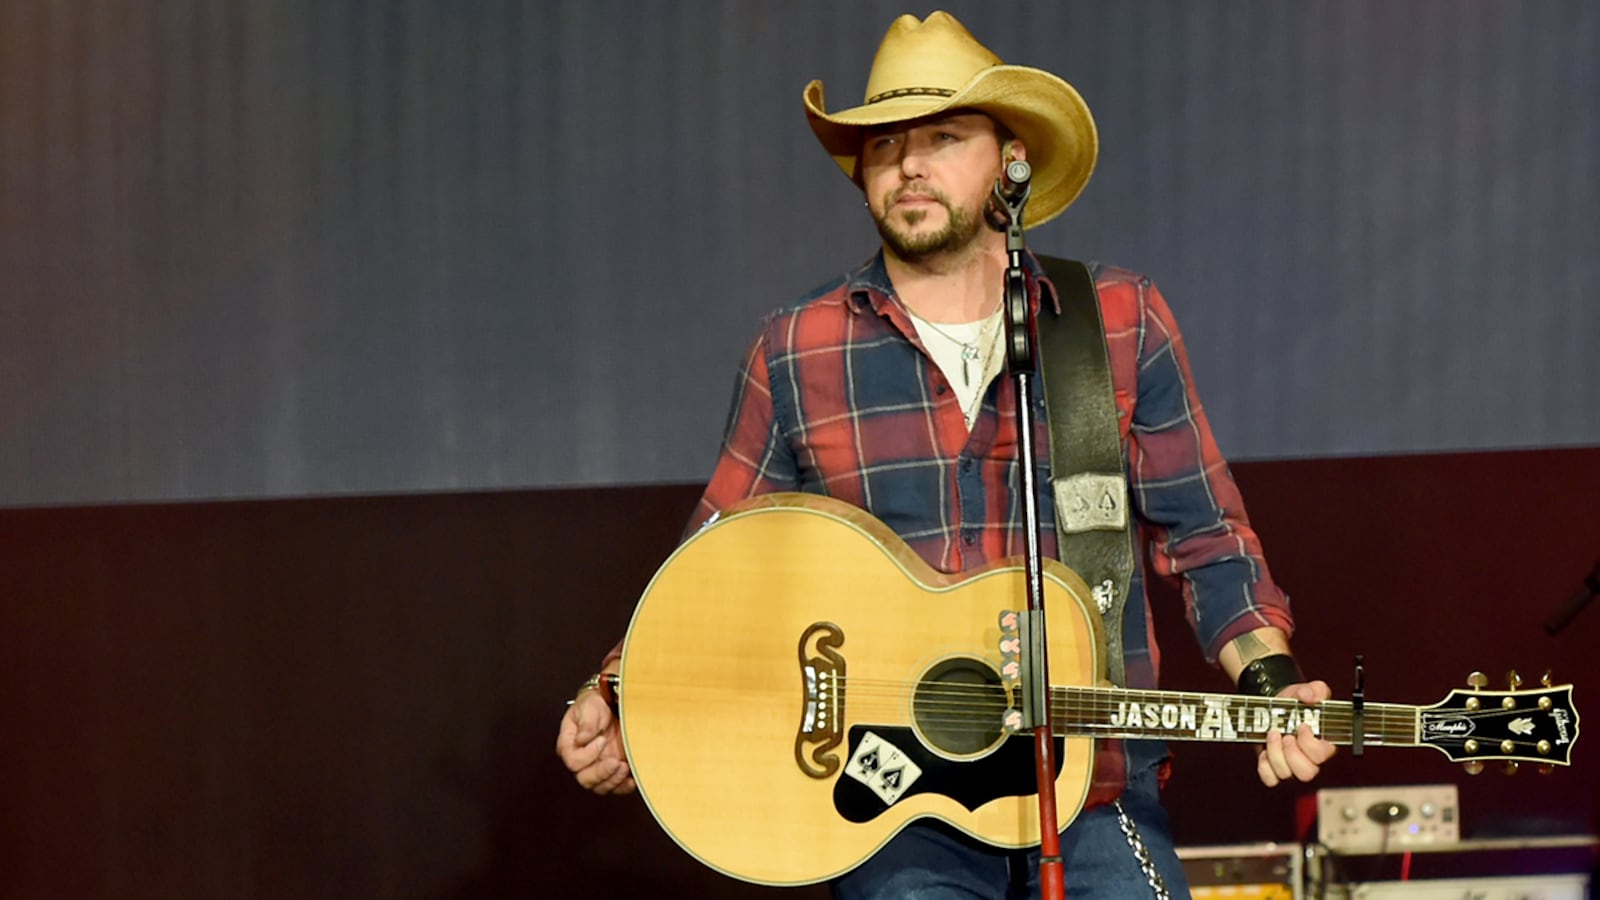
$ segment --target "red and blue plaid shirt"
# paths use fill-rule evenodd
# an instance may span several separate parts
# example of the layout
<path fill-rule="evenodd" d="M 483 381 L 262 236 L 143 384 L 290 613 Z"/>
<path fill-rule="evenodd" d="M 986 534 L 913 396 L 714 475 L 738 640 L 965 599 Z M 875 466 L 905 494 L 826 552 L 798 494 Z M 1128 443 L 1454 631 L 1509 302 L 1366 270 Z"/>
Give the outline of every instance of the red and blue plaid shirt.
<path fill-rule="evenodd" d="M 815 291 L 797 305 L 772 313 L 744 359 L 718 463 L 689 526 L 690 534 L 723 508 L 749 497 L 777 491 L 806 491 L 831 496 L 865 509 L 892 528 L 929 564 L 945 572 L 963 571 L 1024 552 L 1013 383 L 1002 376 L 990 383 L 970 433 L 954 391 L 925 348 L 888 278 L 880 254 L 857 271 Z M 1122 624 L 1127 686 L 1154 689 L 1160 664 L 1143 580 L 1147 570 L 1180 582 L 1187 616 L 1209 661 L 1234 638 L 1264 625 L 1293 630 L 1287 599 L 1272 580 L 1233 479 L 1213 437 L 1195 389 L 1179 331 L 1163 298 L 1150 280 L 1122 269 L 1094 266 L 1135 518 L 1138 553 Z M 1102 740 L 1090 805 L 1116 798 L 1127 776 L 1122 745 Z M 1053 558 L 1057 547 L 1047 449 L 1038 462 L 1040 550 Z M 1056 291 L 1030 256 L 1029 291 L 1036 310 L 1045 296 L 1054 307 Z M 1048 425 L 1043 399 L 1037 400 L 1035 447 L 1049 448 Z"/>

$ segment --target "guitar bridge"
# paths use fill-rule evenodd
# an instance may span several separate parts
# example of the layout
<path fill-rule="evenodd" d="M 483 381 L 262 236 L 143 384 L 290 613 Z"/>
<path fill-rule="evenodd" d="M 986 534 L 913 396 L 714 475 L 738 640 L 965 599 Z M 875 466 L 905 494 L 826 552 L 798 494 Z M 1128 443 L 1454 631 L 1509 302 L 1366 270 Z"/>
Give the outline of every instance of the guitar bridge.
<path fill-rule="evenodd" d="M 822 779 L 830 777 L 839 770 L 841 763 L 835 750 L 843 739 L 843 717 L 846 662 L 836 649 L 844 642 L 842 631 L 835 623 L 813 623 L 802 635 L 798 647 L 802 692 L 802 717 L 794 745 L 796 764 L 811 778 Z"/>

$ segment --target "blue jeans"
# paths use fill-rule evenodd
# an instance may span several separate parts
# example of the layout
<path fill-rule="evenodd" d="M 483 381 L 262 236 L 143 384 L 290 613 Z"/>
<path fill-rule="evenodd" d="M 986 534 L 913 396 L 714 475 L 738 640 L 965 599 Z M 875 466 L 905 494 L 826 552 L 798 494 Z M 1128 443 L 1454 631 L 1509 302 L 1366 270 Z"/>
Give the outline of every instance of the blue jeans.
<path fill-rule="evenodd" d="M 1004 850 L 987 846 L 938 823 L 918 823 L 907 827 L 867 861 L 830 885 L 835 900 L 994 900 L 1039 897 L 1038 850 Z M 1119 824 L 1115 806 L 1103 806 L 1081 813 L 1061 835 L 1066 900 L 1123 900 L 1154 895 Z M 1129 742 L 1130 780 L 1120 799 L 1161 874 L 1172 898 L 1187 898 L 1190 892 L 1174 847 L 1166 811 L 1161 807 L 1155 767 L 1160 760 L 1135 750 L 1136 745 L 1153 742 Z"/>

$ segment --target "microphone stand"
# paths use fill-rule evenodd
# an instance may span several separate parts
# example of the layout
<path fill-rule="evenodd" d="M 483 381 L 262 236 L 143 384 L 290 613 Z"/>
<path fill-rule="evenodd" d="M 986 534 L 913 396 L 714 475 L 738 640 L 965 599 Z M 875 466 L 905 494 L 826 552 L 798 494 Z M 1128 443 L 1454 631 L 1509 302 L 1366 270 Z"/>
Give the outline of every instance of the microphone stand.
<path fill-rule="evenodd" d="M 1037 494 L 1032 381 L 1035 368 L 1036 330 L 1025 281 L 1022 211 L 1031 190 L 1031 169 L 1025 161 L 1008 162 L 1005 178 L 997 182 L 992 195 L 996 207 L 1009 217 L 1005 227 L 1008 264 L 1004 277 L 1007 363 L 1015 388 L 1020 477 L 1024 524 L 1027 607 L 1019 616 L 1021 729 L 1033 731 L 1041 833 L 1039 872 L 1042 898 L 1060 900 L 1064 897 L 1064 868 L 1061 854 L 1055 787 L 1057 765 L 1050 707 Z M 1001 189 L 1005 181 L 1021 186 L 1020 192 Z"/>

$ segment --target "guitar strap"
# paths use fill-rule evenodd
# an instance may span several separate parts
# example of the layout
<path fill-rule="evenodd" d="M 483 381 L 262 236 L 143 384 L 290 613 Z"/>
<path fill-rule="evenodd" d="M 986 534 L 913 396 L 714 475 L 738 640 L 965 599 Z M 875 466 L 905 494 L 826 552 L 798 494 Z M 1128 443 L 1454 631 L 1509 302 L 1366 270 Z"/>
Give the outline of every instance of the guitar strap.
<path fill-rule="evenodd" d="M 1092 274 L 1082 262 L 1044 256 L 1037 257 L 1058 293 L 1060 315 L 1041 313 L 1036 317 L 1041 375 L 1050 433 L 1051 476 L 1060 559 L 1088 584 L 1105 623 L 1109 680 L 1120 686 L 1126 685 L 1123 650 L 1123 616 L 1134 564 L 1129 503 L 1114 390 L 1107 354 L 1104 327 Z"/>

